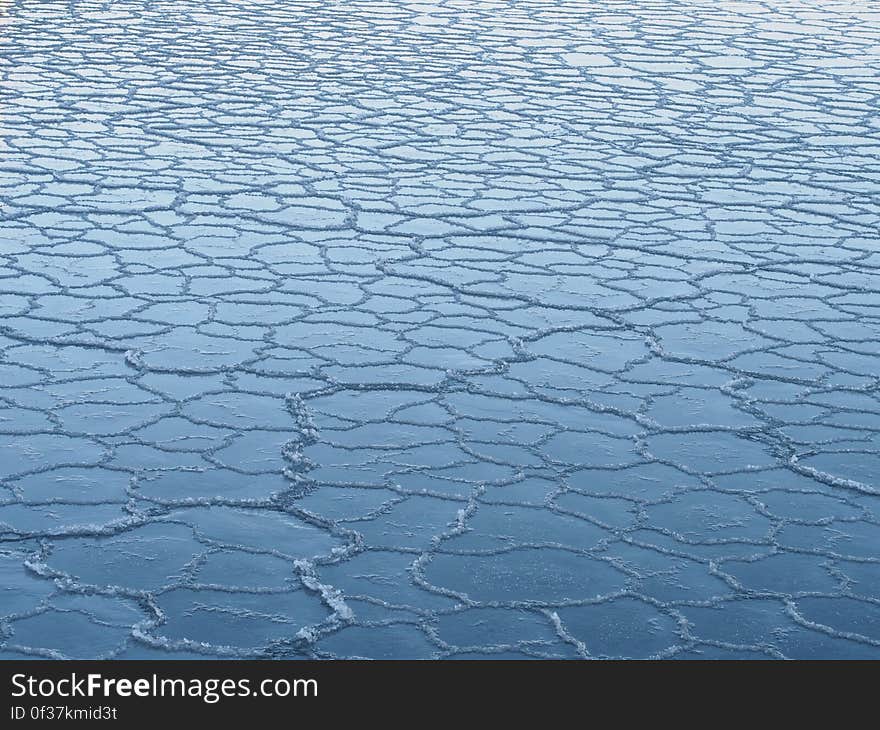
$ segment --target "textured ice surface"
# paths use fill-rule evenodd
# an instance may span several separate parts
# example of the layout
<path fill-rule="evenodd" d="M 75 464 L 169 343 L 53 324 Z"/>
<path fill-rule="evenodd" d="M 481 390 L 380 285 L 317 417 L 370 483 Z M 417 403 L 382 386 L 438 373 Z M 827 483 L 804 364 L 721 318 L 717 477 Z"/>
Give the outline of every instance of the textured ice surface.
<path fill-rule="evenodd" d="M 277 0 L 0 1 L 2 95 L 0 197 L 0 655 L 67 657 L 255 656 L 262 657 L 880 657 L 880 296 L 880 15 L 871 3 L 823 0 L 727 0 L 344 2 Z"/>

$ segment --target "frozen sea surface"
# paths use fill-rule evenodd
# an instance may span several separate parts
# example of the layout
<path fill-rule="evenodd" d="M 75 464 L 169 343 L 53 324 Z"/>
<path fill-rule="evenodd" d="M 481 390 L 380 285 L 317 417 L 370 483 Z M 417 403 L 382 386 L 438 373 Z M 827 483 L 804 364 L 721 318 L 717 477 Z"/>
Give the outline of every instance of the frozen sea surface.
<path fill-rule="evenodd" d="M 333 2 L 281 0 L 0 1 L 0 314 L 0 657 L 880 657 L 880 14 L 872 3 L 822 0 Z"/>

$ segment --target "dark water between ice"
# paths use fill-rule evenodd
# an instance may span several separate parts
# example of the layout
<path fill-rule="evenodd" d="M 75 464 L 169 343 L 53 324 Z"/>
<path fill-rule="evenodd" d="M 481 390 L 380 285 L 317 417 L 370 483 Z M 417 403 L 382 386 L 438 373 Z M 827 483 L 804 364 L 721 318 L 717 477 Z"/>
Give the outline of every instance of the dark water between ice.
<path fill-rule="evenodd" d="M 523 1 L 418 3 L 196 0 L 109 2 L 6 1 L 0 14 L 0 656 L 109 657 L 219 656 L 322 657 L 880 657 L 880 114 L 880 14 L 864 2 Z"/>

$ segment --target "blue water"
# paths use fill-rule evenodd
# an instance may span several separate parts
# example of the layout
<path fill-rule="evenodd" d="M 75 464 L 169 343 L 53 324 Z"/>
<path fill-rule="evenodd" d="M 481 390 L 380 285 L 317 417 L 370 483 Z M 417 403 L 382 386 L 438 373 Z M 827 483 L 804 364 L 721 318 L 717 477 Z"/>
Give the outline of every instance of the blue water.
<path fill-rule="evenodd" d="M 880 12 L 856 1 L 510 0 L 411 3 L 247 0 L 2 1 L 0 14 L 0 657 L 880 658 Z"/>

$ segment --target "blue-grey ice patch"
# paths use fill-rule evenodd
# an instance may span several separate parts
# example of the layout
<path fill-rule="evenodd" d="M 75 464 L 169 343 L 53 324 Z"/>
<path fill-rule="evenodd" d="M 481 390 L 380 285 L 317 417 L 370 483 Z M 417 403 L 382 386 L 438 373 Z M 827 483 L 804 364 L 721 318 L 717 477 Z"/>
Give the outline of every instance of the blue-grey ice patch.
<path fill-rule="evenodd" d="M 0 657 L 449 657 L 880 658 L 880 145 L 880 15 L 867 3 L 821 0 L 715 2 L 530 0 L 401 2 L 150 0 L 51 2 L 7 0 L 0 13 Z"/>

